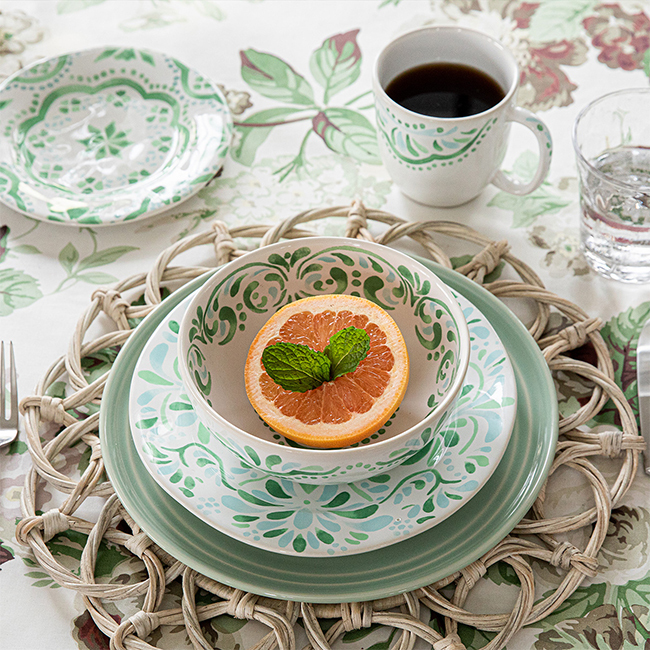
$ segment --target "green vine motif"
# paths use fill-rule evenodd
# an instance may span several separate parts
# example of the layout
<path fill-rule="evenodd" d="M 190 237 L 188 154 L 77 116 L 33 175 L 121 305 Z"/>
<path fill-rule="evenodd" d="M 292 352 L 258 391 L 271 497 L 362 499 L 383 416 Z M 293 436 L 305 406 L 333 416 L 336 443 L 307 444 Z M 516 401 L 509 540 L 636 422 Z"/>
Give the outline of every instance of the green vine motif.
<path fill-rule="evenodd" d="M 276 171 L 283 181 L 291 172 L 297 172 L 307 164 L 306 151 L 307 142 L 312 134 L 317 135 L 330 150 L 363 163 L 380 164 L 375 127 L 361 112 L 372 108 L 372 102 L 357 108 L 352 108 L 356 103 L 370 98 L 370 91 L 365 92 L 339 106 L 330 106 L 331 98 L 352 85 L 360 76 L 362 56 L 356 39 L 359 29 L 329 37 L 311 55 L 309 67 L 313 78 L 323 89 L 322 102 L 316 102 L 312 84 L 283 60 L 273 55 L 250 49 L 240 52 L 242 79 L 252 88 L 264 96 L 287 105 L 260 111 L 234 124 L 240 138 L 231 151 L 233 159 L 247 166 L 252 166 L 258 149 L 276 127 L 303 122 L 311 123 L 293 160 Z"/>
<path fill-rule="evenodd" d="M 650 640 L 650 630 L 647 624 L 650 601 L 647 584 L 650 574 L 638 580 L 631 580 L 622 585 L 611 585 L 600 583 L 579 587 L 564 602 L 557 610 L 537 624 L 542 630 L 537 636 L 537 640 L 533 646 L 534 650 L 545 650 L 550 648 L 590 646 L 596 648 L 616 647 L 625 648 L 645 648 Z M 621 640 L 620 644 L 612 645 L 612 639 Z M 550 592 L 546 592 L 541 598 L 547 597 Z M 512 583 L 517 579 L 513 576 Z"/>
<path fill-rule="evenodd" d="M 419 471 L 402 479 L 389 494 L 381 502 L 386 502 L 390 499 L 400 490 L 409 483 L 415 490 L 421 490 L 428 486 L 427 493 L 429 497 L 425 502 L 423 506 L 423 510 L 428 513 L 433 513 L 435 509 L 435 504 L 433 498 L 440 485 L 452 485 L 462 483 L 461 479 L 444 479 L 438 470 L 432 468 Z M 430 475 L 434 477 L 433 481 L 425 481 L 421 477 L 425 475 Z M 457 495 L 450 497 L 450 493 L 446 493 L 447 497 L 456 499 Z M 418 523 L 423 523 L 428 519 L 418 519 Z M 408 460 L 403 464 L 409 464 Z M 410 507 L 405 504 L 405 508 Z"/>
<path fill-rule="evenodd" d="M 444 450 L 442 443 L 443 438 L 438 435 L 447 418 L 443 417 L 440 422 L 436 425 L 435 431 L 428 426 L 420 435 L 423 445 L 421 449 L 410 457 L 411 450 L 406 447 L 393 451 L 387 460 L 380 460 L 376 462 L 377 467 L 382 467 L 389 470 L 399 464 L 408 465 L 426 458 L 428 468 L 432 467 L 439 459 Z M 410 463 L 406 462 L 402 462 L 405 457 L 408 458 L 412 457 L 416 459 Z"/>
<path fill-rule="evenodd" d="M 184 473 L 183 468 L 190 468 L 191 466 L 187 459 L 188 452 L 199 450 L 201 455 L 194 457 L 194 462 L 200 469 L 209 465 L 217 468 L 220 479 L 223 485 L 232 490 L 236 489 L 228 480 L 222 458 L 216 454 L 205 445 L 198 442 L 193 442 L 177 447 L 169 447 L 161 446 L 157 447 L 145 442 L 146 450 L 154 464 L 161 465 L 180 464 L 169 480 L 175 484 L 183 480 Z M 187 476 L 179 489 L 188 497 L 195 496 L 191 491 L 197 481 L 203 480 L 196 476 Z"/>
<path fill-rule="evenodd" d="M 92 252 L 82 259 L 77 248 L 70 242 L 61 250 L 58 256 L 59 263 L 66 273 L 66 277 L 62 280 L 52 293 L 58 293 L 70 287 L 71 283 L 75 283 L 80 281 L 95 285 L 110 284 L 117 281 L 115 277 L 109 274 L 92 269 L 112 263 L 127 253 L 138 249 L 132 246 L 117 246 L 99 250 L 96 236 L 93 230 L 86 228 L 86 232 L 90 235 L 93 245 Z"/>
<path fill-rule="evenodd" d="M 285 287 L 288 277 L 286 270 L 291 267 L 283 258 L 276 254 L 271 254 L 268 259 L 268 263 L 254 263 L 246 265 L 227 277 L 214 288 L 204 306 L 198 305 L 189 334 L 190 342 L 198 341 L 206 345 L 214 342 L 217 335 L 224 331 L 224 324 L 228 329 L 218 342 L 218 345 L 226 345 L 232 340 L 238 329 L 245 329 L 243 323 L 237 325 L 238 317 L 236 312 L 240 312 L 245 308 L 254 313 L 265 313 L 283 304 L 288 296 Z M 232 300 L 241 295 L 241 301 L 236 304 L 235 310 L 227 305 L 219 306 L 222 295 Z M 260 296 L 258 289 L 263 285 L 257 278 L 263 273 L 264 291 Z M 251 281 L 244 282 L 249 276 Z M 277 298 L 272 296 L 277 291 Z"/>
<path fill-rule="evenodd" d="M 272 254 L 266 263 L 246 265 L 227 277 L 214 288 L 205 304 L 197 306 L 188 335 L 190 344 L 187 354 L 188 364 L 192 371 L 197 385 L 204 396 L 209 397 L 212 384 L 211 377 L 205 366 L 206 357 L 201 345 L 208 346 L 219 336 L 218 345 L 228 345 L 237 332 L 245 329 L 246 311 L 254 313 L 265 313 L 283 304 L 287 298 L 286 285 L 288 278 L 286 271 L 290 266 L 288 261 L 276 254 Z M 233 307 L 228 304 L 219 305 L 223 298 L 232 301 L 239 299 Z M 264 291 L 259 291 L 261 284 L 258 277 L 264 280 Z M 290 264 L 296 262 L 296 250 Z"/>
<path fill-rule="evenodd" d="M 394 486 L 390 493 L 383 498 L 382 502 L 387 502 L 398 492 L 406 493 L 408 489 L 420 491 L 426 488 L 428 497 L 421 507 L 422 516 L 416 520 L 421 524 L 435 517 L 436 504 L 445 506 L 447 500 L 462 500 L 461 495 L 451 490 L 439 490 L 440 486 L 448 485 L 452 486 L 464 482 L 456 479 L 445 479 L 435 465 L 445 451 L 456 447 L 462 442 L 458 431 L 463 431 L 466 438 L 468 426 L 474 425 L 474 430 L 468 439 L 462 439 L 465 444 L 457 453 L 463 459 L 465 471 L 470 475 L 475 473 L 477 465 L 483 468 L 489 464 L 489 458 L 477 452 L 466 457 L 466 453 L 471 446 L 477 433 L 478 422 L 472 411 L 493 411 L 498 402 L 493 399 L 491 393 L 483 394 L 483 384 L 480 380 L 476 386 L 467 386 L 458 400 L 458 411 L 452 420 L 442 422 L 436 428 L 437 435 L 432 438 L 416 453 L 401 463 L 405 468 L 426 461 L 426 466 L 414 473 L 406 476 Z M 403 510 L 412 508 L 413 504 L 403 502 Z M 503 405 L 512 404 L 512 400 L 504 400 Z"/>
<path fill-rule="evenodd" d="M 497 118 L 488 119 L 480 128 L 475 128 L 468 131 L 459 131 L 458 127 L 452 127 L 446 131 L 443 127 L 428 128 L 424 123 L 405 124 L 388 109 L 385 108 L 377 113 L 378 124 L 383 138 L 392 155 L 407 165 L 418 167 L 428 165 L 427 169 L 438 165 L 445 166 L 460 163 L 474 152 L 497 122 Z M 404 135 L 402 129 L 407 131 Z"/>
<path fill-rule="evenodd" d="M 217 437 L 232 451 L 238 456 L 239 467 L 248 470 L 264 472 L 261 477 L 255 477 L 244 480 L 238 477 L 239 486 L 268 478 L 268 473 L 276 472 L 285 461 L 280 454 L 271 454 L 261 458 L 257 451 L 248 445 L 240 445 L 234 440 L 224 441 L 217 432 Z M 342 466 L 336 466 L 326 470 L 317 465 L 313 465 L 294 469 L 283 469 L 282 477 L 299 482 L 303 479 L 326 476 L 338 472 Z M 283 439 L 286 444 L 289 439 Z"/>

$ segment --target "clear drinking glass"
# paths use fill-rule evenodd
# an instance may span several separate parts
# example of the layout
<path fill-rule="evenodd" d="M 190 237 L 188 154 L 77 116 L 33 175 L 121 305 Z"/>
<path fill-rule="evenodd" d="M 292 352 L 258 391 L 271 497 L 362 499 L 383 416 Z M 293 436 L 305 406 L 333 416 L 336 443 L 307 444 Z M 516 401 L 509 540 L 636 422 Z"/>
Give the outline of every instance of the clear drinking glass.
<path fill-rule="evenodd" d="M 586 258 L 595 270 L 608 278 L 635 283 L 650 282 L 650 89 L 628 89 L 608 94 L 592 102 L 579 113 L 574 126 L 573 141 L 576 154 L 580 189 L 581 221 L 581 247 Z"/>

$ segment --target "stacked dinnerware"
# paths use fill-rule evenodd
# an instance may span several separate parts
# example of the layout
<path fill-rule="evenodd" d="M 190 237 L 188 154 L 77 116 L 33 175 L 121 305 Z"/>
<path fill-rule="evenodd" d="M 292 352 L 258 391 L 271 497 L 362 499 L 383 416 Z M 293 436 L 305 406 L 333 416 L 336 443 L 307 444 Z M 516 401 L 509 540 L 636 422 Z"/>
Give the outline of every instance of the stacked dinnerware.
<path fill-rule="evenodd" d="M 250 253 L 178 290 L 139 326 L 118 358 L 120 376 L 131 376 L 131 382 L 109 381 L 103 407 L 103 435 L 109 451 L 107 461 L 116 490 L 133 517 L 156 542 L 186 564 L 229 585 L 264 594 L 315 602 L 370 599 L 422 586 L 471 562 L 509 531 L 545 475 L 554 442 L 551 381 L 534 342 L 514 316 L 487 292 L 455 273 L 382 246 L 340 238 L 315 237 L 280 243 Z M 294 443 L 267 426 L 248 402 L 242 371 L 251 342 L 269 317 L 285 304 L 306 296 L 339 292 L 363 295 L 390 312 L 406 340 L 410 361 L 410 380 L 401 406 L 382 428 L 350 447 L 333 449 L 308 448 Z M 535 384 L 536 402 L 522 378 L 524 371 Z M 122 453 L 111 454 L 117 443 Z"/>

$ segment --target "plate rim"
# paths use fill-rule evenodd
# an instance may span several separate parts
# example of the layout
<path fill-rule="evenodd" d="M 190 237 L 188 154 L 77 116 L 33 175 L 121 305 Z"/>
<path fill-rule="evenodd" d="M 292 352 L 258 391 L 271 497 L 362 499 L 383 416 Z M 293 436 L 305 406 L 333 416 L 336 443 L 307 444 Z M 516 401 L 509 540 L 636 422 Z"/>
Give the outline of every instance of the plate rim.
<path fill-rule="evenodd" d="M 172 523 L 179 527 L 188 516 L 192 524 L 204 528 L 211 528 L 178 504 L 142 469 L 163 502 L 169 500 L 167 515 L 180 517 L 161 526 L 159 517 L 142 509 L 138 501 L 120 481 L 115 482 L 116 470 L 123 460 L 106 438 L 106 431 L 113 425 L 112 410 L 106 406 L 124 381 L 119 372 L 111 372 L 105 388 L 100 413 L 99 431 L 106 469 L 117 494 L 127 511 L 156 544 L 195 570 L 233 587 L 274 598 L 317 603 L 333 603 L 372 600 L 419 588 L 453 573 L 480 557 L 508 534 L 532 505 L 547 476 L 553 461 L 558 432 L 558 408 L 552 376 L 536 343 L 522 323 L 504 304 L 482 287 L 453 271 L 418 256 L 413 256 L 439 274 L 442 280 L 464 295 L 474 304 L 476 299 L 489 306 L 488 311 L 496 310 L 496 315 L 486 314 L 504 343 L 512 361 L 517 381 L 518 402 L 515 429 L 503 459 L 488 482 L 467 505 L 465 512 L 477 509 L 487 498 L 489 483 L 497 484 L 500 472 L 516 437 L 517 421 L 531 398 L 522 379 L 518 362 L 509 348 L 510 342 L 499 330 L 504 327 L 511 330 L 534 362 L 542 384 L 535 386 L 536 404 L 543 393 L 554 398 L 540 410 L 545 419 L 542 427 L 541 419 L 531 423 L 543 437 L 546 446 L 536 444 L 529 454 L 535 457 L 534 472 L 527 473 L 514 501 L 498 505 L 506 510 L 500 516 L 500 523 L 482 531 L 473 524 L 471 528 L 474 540 L 470 549 L 462 550 L 462 556 L 439 566 L 439 555 L 429 561 L 432 566 L 425 571 L 420 563 L 432 554 L 425 542 L 434 541 L 436 533 L 460 522 L 459 511 L 434 528 L 390 546 L 358 555 L 322 558 L 299 558 L 257 549 L 212 530 L 205 532 L 219 538 L 220 558 L 206 555 L 205 541 L 193 542 L 184 536 L 180 545 L 169 537 L 181 534 Z M 165 309 L 170 309 L 215 272 L 211 270 L 174 292 L 138 326 L 118 355 L 113 370 L 129 363 L 131 349 L 137 347 L 141 339 L 151 334 Z M 391 581 L 385 575 L 369 576 L 367 567 L 359 567 L 359 558 L 367 560 L 374 555 L 390 569 Z M 222 559 L 230 553 L 241 564 L 234 570 L 224 571 Z M 241 562 L 250 563 L 247 552 L 267 561 L 243 569 Z M 326 585 L 313 583 L 314 570 L 332 581 Z M 127 449 L 141 463 L 129 431 Z M 342 574 L 353 583 L 353 589 L 339 579 Z M 504 321 L 499 327 L 492 320 L 497 316 Z M 293 566 L 289 572 L 281 567 L 288 563 Z M 215 560 L 223 566 L 215 569 Z M 405 568 L 404 556 L 410 564 Z M 457 545 L 448 552 L 457 552 Z M 476 305 L 483 312 L 483 305 Z"/>
<path fill-rule="evenodd" d="M 218 86 L 216 81 L 210 77 L 200 72 L 195 68 L 184 63 L 176 57 L 160 50 L 144 47 L 124 45 L 105 44 L 41 57 L 19 69 L 0 82 L 0 99 L 8 86 L 28 70 L 49 61 L 59 60 L 65 57 L 80 55 L 88 55 L 94 52 L 111 49 L 120 50 L 130 49 L 137 53 L 143 52 L 177 62 L 192 72 L 198 74 L 211 84 L 214 94 L 221 96 L 224 110 L 222 114 L 223 124 L 223 133 L 221 144 L 215 151 L 213 159 L 219 166 L 214 175 L 220 174 L 230 150 L 233 131 L 234 127 L 233 118 L 225 95 Z M 31 211 L 25 210 L 5 200 L 4 193 L 0 193 L 0 203 L 18 213 L 50 224 L 77 227 L 93 227 L 102 228 L 108 226 L 129 224 L 150 218 L 181 204 L 195 195 L 210 182 L 212 178 L 202 183 L 197 183 L 175 203 L 161 205 L 151 210 L 146 210 L 141 214 L 128 220 L 111 220 L 101 219 L 99 223 L 81 223 L 72 219 L 60 220 L 48 218 L 49 211 Z"/>

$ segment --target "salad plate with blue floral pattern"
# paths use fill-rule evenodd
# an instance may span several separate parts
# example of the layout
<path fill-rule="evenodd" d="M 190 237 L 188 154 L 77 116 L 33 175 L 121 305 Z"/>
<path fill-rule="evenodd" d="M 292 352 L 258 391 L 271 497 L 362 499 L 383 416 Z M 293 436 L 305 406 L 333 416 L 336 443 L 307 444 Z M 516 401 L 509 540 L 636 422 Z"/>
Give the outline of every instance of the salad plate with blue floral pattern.
<path fill-rule="evenodd" d="M 465 381 L 449 417 L 442 421 L 425 447 L 400 465 L 379 475 L 351 483 L 320 485 L 305 484 L 266 473 L 262 462 L 256 463 L 253 456 L 248 464 L 224 446 L 200 421 L 190 403 L 178 370 L 177 343 L 180 321 L 192 295 L 169 312 L 146 343 L 135 368 L 130 391 L 130 423 L 136 450 L 152 477 L 173 498 L 212 527 L 233 538 L 268 551 L 310 557 L 340 556 L 365 552 L 387 546 L 435 526 L 467 503 L 489 479 L 507 447 L 516 414 L 516 383 L 507 352 L 488 320 L 465 297 L 457 296 L 469 327 L 471 344 L 470 362 Z M 244 393 L 239 408 L 251 408 Z"/>
<path fill-rule="evenodd" d="M 151 51 L 116 47 L 100 47 L 35 62 L 6 79 L 0 86 L 0 200 L 13 209 L 41 220 L 76 226 L 118 224 L 149 217 L 189 198 L 207 184 L 222 167 L 231 139 L 232 121 L 225 97 L 216 84 L 172 57 Z"/>

